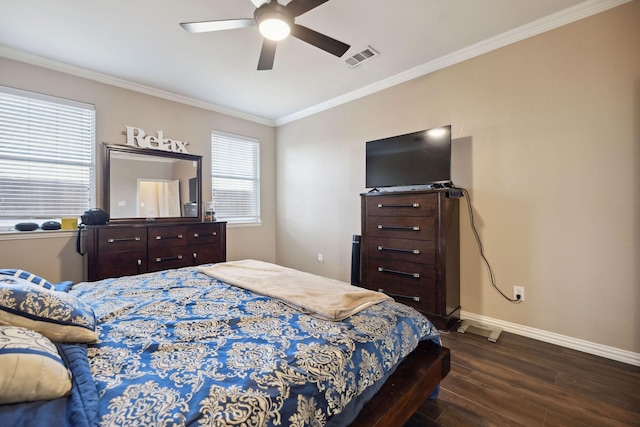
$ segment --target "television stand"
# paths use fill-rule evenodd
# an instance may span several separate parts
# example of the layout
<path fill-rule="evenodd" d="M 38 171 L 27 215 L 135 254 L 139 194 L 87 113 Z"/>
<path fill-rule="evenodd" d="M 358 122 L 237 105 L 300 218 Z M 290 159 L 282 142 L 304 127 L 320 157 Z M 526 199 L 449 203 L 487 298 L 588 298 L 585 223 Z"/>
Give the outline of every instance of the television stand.
<path fill-rule="evenodd" d="M 453 330 L 460 318 L 459 213 L 459 199 L 446 197 L 446 189 L 431 190 L 367 193 L 361 195 L 362 210 L 361 225 L 361 287 L 383 292 L 425 314 L 438 329 Z"/>

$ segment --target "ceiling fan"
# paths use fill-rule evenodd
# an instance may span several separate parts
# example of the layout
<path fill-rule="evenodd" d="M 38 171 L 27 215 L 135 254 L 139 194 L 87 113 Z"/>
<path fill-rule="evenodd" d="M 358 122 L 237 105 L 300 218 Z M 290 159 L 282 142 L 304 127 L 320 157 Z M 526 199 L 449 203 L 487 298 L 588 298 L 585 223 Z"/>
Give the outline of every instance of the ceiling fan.
<path fill-rule="evenodd" d="M 290 35 L 338 57 L 342 56 L 351 46 L 296 23 L 295 18 L 323 4 L 329 0 L 293 0 L 285 5 L 279 4 L 277 0 L 251 0 L 256 7 L 253 18 L 180 23 L 183 28 L 192 33 L 199 33 L 244 28 L 257 25 L 264 39 L 258 63 L 257 70 L 271 70 L 273 66 L 277 42 Z"/>

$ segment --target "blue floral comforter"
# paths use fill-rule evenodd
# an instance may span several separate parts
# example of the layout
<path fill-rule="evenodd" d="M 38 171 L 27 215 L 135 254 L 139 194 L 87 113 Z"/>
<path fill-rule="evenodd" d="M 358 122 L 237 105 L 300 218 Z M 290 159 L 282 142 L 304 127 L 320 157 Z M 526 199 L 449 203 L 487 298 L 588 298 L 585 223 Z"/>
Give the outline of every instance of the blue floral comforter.
<path fill-rule="evenodd" d="M 371 307 L 341 322 L 320 320 L 295 310 L 280 301 L 252 293 L 216 280 L 192 268 L 180 269 L 74 285 L 70 292 L 92 306 L 98 318 L 99 343 L 88 345 L 88 357 L 91 371 L 98 390 L 98 416 L 100 424 L 106 426 L 178 425 L 245 426 L 324 426 L 339 414 L 367 388 L 380 382 L 423 339 L 439 340 L 437 331 L 426 318 L 407 306 L 389 301 Z"/>

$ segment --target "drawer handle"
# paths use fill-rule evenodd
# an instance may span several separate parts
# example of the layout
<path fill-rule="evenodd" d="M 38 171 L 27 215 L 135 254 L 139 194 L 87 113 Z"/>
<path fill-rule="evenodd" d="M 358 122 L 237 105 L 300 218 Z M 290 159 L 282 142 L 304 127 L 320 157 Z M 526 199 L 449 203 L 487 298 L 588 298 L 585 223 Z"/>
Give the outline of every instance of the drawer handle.
<path fill-rule="evenodd" d="M 378 291 L 385 294 L 395 298 L 399 298 L 410 299 L 416 302 L 418 302 L 420 301 L 420 297 L 418 296 L 413 296 L 397 294 L 386 292 L 385 293 L 384 289 L 380 288 Z"/>
<path fill-rule="evenodd" d="M 200 234 L 198 233 L 194 233 L 193 237 L 196 238 L 200 237 Z M 213 236 L 217 236 L 217 232 L 212 232 L 211 235 Z"/>
<path fill-rule="evenodd" d="M 420 274 L 419 273 L 415 273 L 399 271 L 395 270 L 387 269 L 382 267 L 378 267 L 379 272 L 396 274 L 401 275 L 410 276 L 414 278 L 420 278 Z"/>
<path fill-rule="evenodd" d="M 420 227 L 418 226 L 387 226 L 379 224 L 377 227 L 378 229 L 382 230 L 386 229 L 391 230 L 401 230 L 416 231 L 420 231 Z"/>
<path fill-rule="evenodd" d="M 389 251 L 396 252 L 409 253 L 413 254 L 418 255 L 420 254 L 420 250 L 414 249 L 410 249 L 392 248 L 380 246 L 377 247 L 378 251 Z"/>
<path fill-rule="evenodd" d="M 177 255 L 177 256 L 161 258 L 160 257 L 156 258 L 155 257 L 155 261 L 159 263 L 160 262 L 172 260 L 182 260 L 182 255 Z"/>
<path fill-rule="evenodd" d="M 378 204 L 377 207 L 380 208 L 419 208 L 421 204 L 417 203 L 413 203 L 411 204 Z"/>
<path fill-rule="evenodd" d="M 179 234 L 175 236 L 165 236 L 165 237 L 158 235 L 154 238 L 157 240 L 168 239 L 181 239 L 183 238 L 182 234 Z"/>
<path fill-rule="evenodd" d="M 132 237 L 128 238 L 117 238 L 119 239 L 113 238 L 109 238 L 107 241 L 107 243 L 113 243 L 131 241 L 139 241 L 142 239 L 139 237 Z"/>

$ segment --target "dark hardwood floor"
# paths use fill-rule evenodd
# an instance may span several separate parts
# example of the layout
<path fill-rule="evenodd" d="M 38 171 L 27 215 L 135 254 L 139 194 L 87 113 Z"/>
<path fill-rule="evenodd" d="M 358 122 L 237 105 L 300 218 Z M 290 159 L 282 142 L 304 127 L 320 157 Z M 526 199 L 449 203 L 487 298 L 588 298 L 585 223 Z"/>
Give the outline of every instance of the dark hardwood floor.
<path fill-rule="evenodd" d="M 461 334 L 454 331 L 442 336 L 443 345 L 451 349 L 451 371 L 441 384 L 439 399 L 424 402 L 419 410 L 404 427 L 446 426 L 572 426 L 640 426 L 640 368 L 505 332 L 496 343 L 491 343 L 485 337 L 471 333 Z"/>

